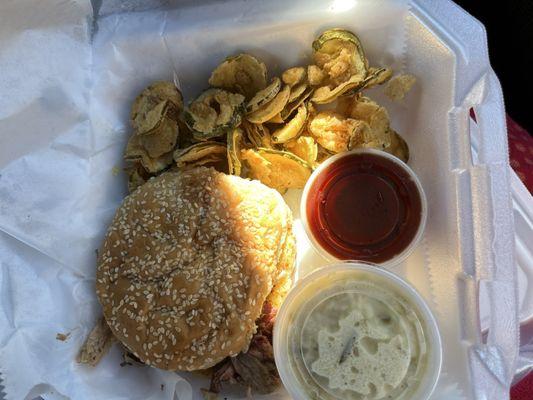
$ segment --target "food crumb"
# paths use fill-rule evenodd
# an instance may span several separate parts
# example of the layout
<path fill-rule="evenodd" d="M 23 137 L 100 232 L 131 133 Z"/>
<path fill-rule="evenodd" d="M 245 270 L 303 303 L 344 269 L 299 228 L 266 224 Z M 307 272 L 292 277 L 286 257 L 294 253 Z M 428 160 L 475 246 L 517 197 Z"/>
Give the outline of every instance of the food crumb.
<path fill-rule="evenodd" d="M 87 364 L 94 367 L 99 361 L 108 351 L 115 339 L 107 323 L 102 316 L 97 322 L 82 346 L 78 354 L 77 359 L 78 363 Z"/>
<path fill-rule="evenodd" d="M 118 176 L 121 170 L 120 169 L 118 166 L 114 166 L 112 169 L 112 172 L 113 176 Z"/>
<path fill-rule="evenodd" d="M 407 74 L 396 75 L 396 76 L 389 80 L 384 92 L 386 96 L 395 101 L 399 101 L 403 99 L 413 86 L 417 80 L 414 76 Z"/>
<path fill-rule="evenodd" d="M 66 334 L 61 333 L 57 333 L 56 336 L 56 340 L 62 341 L 66 341 L 69 337 L 71 334 L 70 332 Z"/>

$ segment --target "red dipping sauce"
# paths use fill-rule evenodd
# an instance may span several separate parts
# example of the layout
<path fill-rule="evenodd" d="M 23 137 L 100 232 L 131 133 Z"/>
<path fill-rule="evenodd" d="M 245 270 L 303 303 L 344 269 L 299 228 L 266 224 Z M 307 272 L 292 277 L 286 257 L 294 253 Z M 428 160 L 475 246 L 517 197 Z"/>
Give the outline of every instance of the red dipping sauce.
<path fill-rule="evenodd" d="M 423 203 L 421 190 L 402 162 L 389 158 L 393 156 L 376 151 L 365 151 L 344 154 L 319 170 L 315 179 L 311 181 L 307 193 L 305 208 L 309 232 L 318 245 L 335 258 L 343 260 L 360 260 L 378 263 L 386 262 L 405 251 L 417 236 L 422 223 Z"/>

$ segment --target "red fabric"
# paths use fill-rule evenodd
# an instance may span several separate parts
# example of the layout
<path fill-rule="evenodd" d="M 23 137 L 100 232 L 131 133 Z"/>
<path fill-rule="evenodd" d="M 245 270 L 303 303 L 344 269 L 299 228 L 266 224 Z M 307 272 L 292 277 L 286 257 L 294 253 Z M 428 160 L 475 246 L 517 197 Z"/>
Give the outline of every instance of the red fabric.
<path fill-rule="evenodd" d="M 509 117 L 507 115 L 507 122 L 509 145 L 510 159 L 510 163 L 513 169 L 531 193 L 533 194 L 533 138 L 528 132 Z M 533 373 L 531 373 L 515 385 L 511 390 L 511 400 L 533 400 Z"/>
<path fill-rule="evenodd" d="M 508 116 L 507 117 L 507 123 L 509 144 L 510 162 L 513 169 L 528 189 L 533 195 L 533 137 L 523 128 Z"/>
<path fill-rule="evenodd" d="M 531 373 L 528 375 L 517 384 L 512 387 L 511 391 L 511 400 L 533 400 L 533 373 Z"/>

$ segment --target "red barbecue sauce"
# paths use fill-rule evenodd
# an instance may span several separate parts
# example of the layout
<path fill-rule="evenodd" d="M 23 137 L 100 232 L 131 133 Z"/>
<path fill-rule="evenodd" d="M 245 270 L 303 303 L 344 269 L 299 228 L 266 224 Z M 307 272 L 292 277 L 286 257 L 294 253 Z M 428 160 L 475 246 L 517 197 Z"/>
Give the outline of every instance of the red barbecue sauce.
<path fill-rule="evenodd" d="M 339 259 L 353 259 L 379 263 L 389 260 L 406 249 L 415 236 L 421 222 L 422 202 L 418 187 L 408 174 L 396 163 L 386 158 L 373 154 L 350 154 L 339 159 L 327 167 L 315 180 L 308 193 L 306 208 L 310 230 L 319 244 L 329 253 Z"/>

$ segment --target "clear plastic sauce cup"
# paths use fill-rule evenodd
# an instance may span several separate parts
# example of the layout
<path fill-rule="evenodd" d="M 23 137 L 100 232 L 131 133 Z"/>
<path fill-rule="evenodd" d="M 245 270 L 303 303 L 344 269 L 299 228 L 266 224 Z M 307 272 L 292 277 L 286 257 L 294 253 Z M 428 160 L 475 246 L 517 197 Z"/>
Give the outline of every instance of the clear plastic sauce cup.
<path fill-rule="evenodd" d="M 407 258 L 421 239 L 425 227 L 427 215 L 427 203 L 424 191 L 416 175 L 407 165 L 397 158 L 387 153 L 371 149 L 358 149 L 333 156 L 320 165 L 312 174 L 304 189 L 300 206 L 303 225 L 312 244 L 327 260 L 334 261 L 356 259 L 383 265 L 397 264 Z"/>
<path fill-rule="evenodd" d="M 429 398 L 434 389 L 441 369 L 442 349 L 440 336 L 436 322 L 430 310 L 422 298 L 411 285 L 377 265 L 358 262 L 345 262 L 317 270 L 298 282 L 288 295 L 277 316 L 274 332 L 274 355 L 280 376 L 286 388 L 294 399 L 338 399 L 349 400 L 370 399 L 421 400 Z"/>

